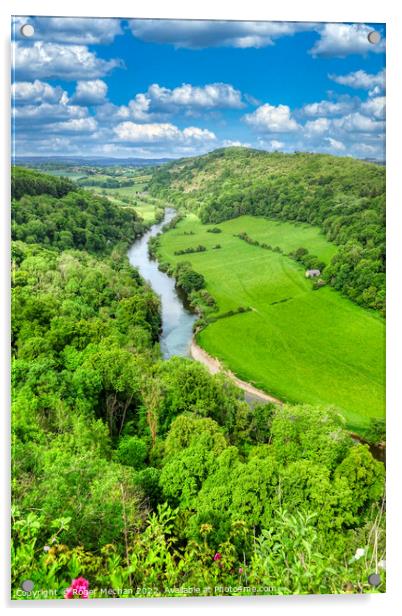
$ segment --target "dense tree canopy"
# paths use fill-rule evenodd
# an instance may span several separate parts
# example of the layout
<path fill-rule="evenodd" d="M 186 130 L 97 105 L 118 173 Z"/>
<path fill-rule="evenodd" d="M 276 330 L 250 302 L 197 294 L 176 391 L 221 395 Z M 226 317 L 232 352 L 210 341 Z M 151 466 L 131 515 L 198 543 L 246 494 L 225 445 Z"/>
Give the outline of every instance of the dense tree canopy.
<path fill-rule="evenodd" d="M 11 198 L 19 200 L 22 196 L 29 195 L 35 195 L 48 194 L 57 197 L 62 197 L 75 188 L 74 183 L 64 177 L 55 177 L 20 167 L 14 166 L 12 170 L 11 181 Z"/>
<path fill-rule="evenodd" d="M 14 197 L 12 208 L 12 239 L 21 240 L 29 244 L 38 243 L 63 249 L 75 248 L 92 252 L 109 252 L 119 241 L 126 242 L 134 239 L 143 229 L 141 221 L 132 209 L 117 208 L 107 199 L 79 189 L 67 179 L 44 175 L 40 173 L 14 167 L 13 176 L 12 193 Z"/>

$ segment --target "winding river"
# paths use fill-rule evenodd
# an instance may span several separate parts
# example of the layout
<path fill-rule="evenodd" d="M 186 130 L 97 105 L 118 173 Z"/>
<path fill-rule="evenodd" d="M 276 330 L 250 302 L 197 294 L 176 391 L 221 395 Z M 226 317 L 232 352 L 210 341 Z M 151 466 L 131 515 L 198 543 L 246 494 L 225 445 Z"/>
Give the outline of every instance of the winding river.
<path fill-rule="evenodd" d="M 162 329 L 160 340 L 161 351 L 164 359 L 177 355 L 191 358 L 204 364 L 212 374 L 222 370 L 219 362 L 210 356 L 193 341 L 193 324 L 198 317 L 186 308 L 185 299 L 176 288 L 174 279 L 158 269 L 158 262 L 149 256 L 148 247 L 149 239 L 161 232 L 163 226 L 171 221 L 177 212 L 172 208 L 166 208 L 164 217 L 162 221 L 153 225 L 144 235 L 137 239 L 128 251 L 128 257 L 131 265 L 138 269 L 140 274 L 150 285 L 161 301 Z M 251 407 L 258 403 L 264 403 L 269 401 L 280 402 L 274 398 L 237 378 L 232 373 L 226 372 L 232 381 L 244 392 L 244 398 Z"/>
<path fill-rule="evenodd" d="M 210 357 L 199 347 L 193 342 L 193 325 L 197 317 L 186 308 L 184 301 L 175 286 L 175 281 L 165 273 L 159 270 L 157 261 L 150 258 L 148 251 L 148 242 L 150 238 L 155 236 L 161 231 L 163 226 L 171 221 L 177 212 L 172 208 L 166 208 L 164 217 L 162 221 L 153 225 L 144 235 L 137 239 L 128 251 L 128 258 L 132 266 L 138 269 L 142 277 L 146 280 L 161 299 L 162 329 L 160 340 L 162 356 L 167 359 L 175 355 L 189 357 L 204 363 L 212 373 L 219 371 L 219 362 Z M 257 403 L 264 403 L 268 400 L 280 402 L 230 374 L 232 379 L 244 392 L 244 398 L 252 408 Z M 375 458 L 385 463 L 385 447 L 370 444 L 370 450 Z M 352 434 L 355 441 L 365 442 L 359 435 Z M 205 358 L 198 356 L 204 354 Z"/>
<path fill-rule="evenodd" d="M 149 257 L 148 250 L 148 242 L 150 238 L 155 236 L 161 231 L 163 226 L 171 221 L 177 212 L 172 208 L 166 208 L 164 217 L 162 221 L 153 225 L 145 234 L 135 241 L 127 253 L 131 265 L 138 269 L 141 275 L 159 296 L 161 300 L 162 330 L 160 341 L 162 355 L 166 359 L 174 355 L 183 356 L 190 356 L 190 352 L 193 330 L 193 325 L 197 317 L 186 308 L 175 286 L 175 281 L 165 273 L 159 270 L 157 261 Z"/>

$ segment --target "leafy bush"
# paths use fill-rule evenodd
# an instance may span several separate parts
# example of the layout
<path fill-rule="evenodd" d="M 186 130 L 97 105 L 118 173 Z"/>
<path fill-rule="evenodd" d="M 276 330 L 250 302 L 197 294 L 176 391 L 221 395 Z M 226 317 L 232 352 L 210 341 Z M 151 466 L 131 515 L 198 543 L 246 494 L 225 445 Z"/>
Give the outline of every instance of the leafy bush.
<path fill-rule="evenodd" d="M 115 454 L 115 459 L 120 463 L 132 467 L 137 470 L 143 468 L 144 466 L 147 455 L 147 444 L 141 439 L 136 436 L 124 436 L 119 441 Z"/>
<path fill-rule="evenodd" d="M 194 271 L 191 266 L 190 262 L 179 262 L 174 271 L 174 275 L 176 279 L 177 286 L 178 286 L 184 290 L 186 294 L 190 294 L 193 291 L 197 291 L 205 287 L 205 280 L 202 274 Z"/>

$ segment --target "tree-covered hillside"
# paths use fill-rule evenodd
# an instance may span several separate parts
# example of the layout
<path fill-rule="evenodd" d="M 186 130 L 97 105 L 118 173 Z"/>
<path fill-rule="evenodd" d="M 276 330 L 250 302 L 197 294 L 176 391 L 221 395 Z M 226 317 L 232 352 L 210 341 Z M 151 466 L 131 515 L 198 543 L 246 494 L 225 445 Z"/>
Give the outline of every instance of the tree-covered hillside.
<path fill-rule="evenodd" d="M 181 160 L 159 168 L 154 174 L 150 187 L 151 193 L 166 198 L 171 202 L 196 212 L 204 223 L 217 223 L 246 213 L 297 222 L 306 222 L 320 227 L 329 240 L 339 245 L 339 250 L 325 270 L 323 275 L 335 288 L 360 305 L 385 312 L 385 169 L 377 165 L 354 159 L 317 154 L 299 153 L 291 154 L 269 153 L 243 148 L 226 148 L 199 157 Z"/>
<path fill-rule="evenodd" d="M 25 195 L 39 195 L 48 194 L 57 197 L 62 197 L 75 188 L 74 184 L 68 179 L 64 177 L 57 178 L 53 176 L 16 166 L 12 168 L 11 183 L 11 195 L 13 199 L 19 199 Z"/>
<path fill-rule="evenodd" d="M 132 210 L 115 207 L 109 200 L 85 191 L 67 179 L 55 177 L 36 172 L 14 167 L 12 175 L 12 239 L 21 240 L 29 244 L 39 243 L 45 246 L 52 246 L 62 250 L 72 248 L 87 250 L 98 253 L 107 251 L 119 241 L 127 242 L 133 240 L 143 229 L 140 219 Z"/>
<path fill-rule="evenodd" d="M 372 457 L 367 445 L 357 444 L 344 429 L 340 417 L 333 410 L 302 406 L 259 405 L 252 409 L 243 401 L 240 391 L 222 375 L 210 375 L 202 365 L 188 359 L 175 357 L 163 362 L 159 351 L 160 308 L 158 298 L 129 264 L 125 255 L 128 239 L 134 239 L 139 222 L 135 215 L 121 210 L 105 200 L 74 189 L 56 198 L 52 181 L 37 174 L 30 177 L 43 193 L 22 195 L 13 201 L 14 233 L 12 255 L 12 597 L 25 599 L 160 596 L 366 592 L 384 592 L 384 465 Z M 366 580 L 374 568 L 381 572 L 381 585 L 373 589 Z M 32 580 L 36 596 L 21 590 L 23 580 Z M 67 247 L 60 239 L 69 231 Z M 30 225 L 43 224 L 40 232 Z"/>

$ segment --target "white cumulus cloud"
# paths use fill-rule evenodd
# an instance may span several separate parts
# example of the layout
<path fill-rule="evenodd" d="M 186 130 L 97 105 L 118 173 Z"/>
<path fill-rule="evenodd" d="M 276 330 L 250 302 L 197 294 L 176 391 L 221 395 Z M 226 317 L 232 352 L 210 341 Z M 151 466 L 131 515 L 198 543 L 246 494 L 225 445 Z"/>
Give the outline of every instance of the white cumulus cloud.
<path fill-rule="evenodd" d="M 50 132 L 65 133 L 76 132 L 81 134 L 95 131 L 97 128 L 97 124 L 96 120 L 92 117 L 87 117 L 89 118 L 71 119 L 63 122 L 59 122 L 54 124 L 48 125 L 50 126 L 46 129 Z"/>
<path fill-rule="evenodd" d="M 23 36 L 20 33 L 21 26 L 28 23 L 34 27 L 35 33 L 35 40 L 43 40 L 68 44 L 79 44 L 83 45 L 100 44 L 107 44 L 113 42 L 115 36 L 122 33 L 120 19 L 73 17 L 28 17 L 16 16 L 13 21 L 15 37 L 24 40 Z"/>
<path fill-rule="evenodd" d="M 333 120 L 333 126 L 346 132 L 365 133 L 382 133 L 385 129 L 385 123 L 364 115 L 358 112 L 346 115 L 345 117 Z"/>
<path fill-rule="evenodd" d="M 18 103 L 32 103 L 30 104 L 45 102 L 51 103 L 62 102 L 67 102 L 68 98 L 67 93 L 59 86 L 54 87 L 47 83 L 37 79 L 32 82 L 24 81 L 18 82 L 14 82 L 11 87 L 12 100 Z"/>
<path fill-rule="evenodd" d="M 206 129 L 202 129 L 195 127 L 187 127 L 182 130 L 170 123 L 158 123 L 140 124 L 128 121 L 118 124 L 114 129 L 115 134 L 122 141 L 133 143 L 190 142 L 199 141 L 208 142 L 213 141 L 217 138 L 214 133 Z"/>
<path fill-rule="evenodd" d="M 384 51 L 385 47 L 383 39 L 377 44 L 371 44 L 368 39 L 368 34 L 374 29 L 366 24 L 356 24 L 326 23 L 320 31 L 320 38 L 309 52 L 315 57 L 319 56 L 330 57 L 344 57 L 351 54 L 365 55 L 370 52 L 378 53 Z"/>
<path fill-rule="evenodd" d="M 227 139 L 223 140 L 222 145 L 224 147 L 239 147 L 248 148 L 252 147 L 251 143 L 247 142 L 243 142 L 239 140 L 236 140 Z"/>
<path fill-rule="evenodd" d="M 134 19 L 129 22 L 131 30 L 134 36 L 147 42 L 172 44 L 178 48 L 199 49 L 209 47 L 225 47 L 248 48 L 253 47 L 258 48 L 272 45 L 277 38 L 292 35 L 300 31 L 313 30 L 314 24 L 291 22 L 214 21 L 178 20 L 138 20 Z"/>
<path fill-rule="evenodd" d="M 363 70 L 359 70 L 345 75 L 336 75 L 332 74 L 328 75 L 330 79 L 339 84 L 351 87 L 350 88 L 371 90 L 373 88 L 377 87 L 381 89 L 385 89 L 385 70 L 382 70 L 375 74 L 369 74 Z"/>
<path fill-rule="evenodd" d="M 77 81 L 75 93 L 72 98 L 72 102 L 81 105 L 99 105 L 105 103 L 108 88 L 106 83 L 99 79 L 84 81 L 81 80 Z"/>
<path fill-rule="evenodd" d="M 157 84 L 152 84 L 148 90 L 147 95 L 151 102 L 151 107 L 164 109 L 175 108 L 179 107 L 208 109 L 221 108 L 231 108 L 238 109 L 242 108 L 246 105 L 242 100 L 242 96 L 240 91 L 235 89 L 232 85 L 223 83 L 212 83 L 201 87 L 188 84 L 184 84 L 173 89 L 162 87 Z"/>
<path fill-rule="evenodd" d="M 366 102 L 362 103 L 361 108 L 361 112 L 365 114 L 373 117 L 380 120 L 385 118 L 385 110 L 386 100 L 384 96 L 375 97 L 369 98 Z"/>
<path fill-rule="evenodd" d="M 244 116 L 244 121 L 250 126 L 258 132 L 267 133 L 284 133 L 297 131 L 300 127 L 296 121 L 291 115 L 290 108 L 286 105 L 282 105 L 274 106 L 266 103 L 256 109 L 255 111 Z"/>
<path fill-rule="evenodd" d="M 317 118 L 316 120 L 308 121 L 304 126 L 304 131 L 307 136 L 316 136 L 321 135 L 325 133 L 330 129 L 331 125 L 331 121 L 327 118 L 323 117 L 324 118 Z"/>
<path fill-rule="evenodd" d="M 121 61 L 116 59 L 106 60 L 99 58 L 84 45 L 64 45 L 42 41 L 38 41 L 26 47 L 18 42 L 13 44 L 14 69 L 17 75 L 27 78 L 55 78 L 68 80 L 81 79 L 94 79 L 105 75 L 115 68 L 122 66 Z"/>
<path fill-rule="evenodd" d="M 325 139 L 329 144 L 332 150 L 337 151 L 337 152 L 346 150 L 344 143 L 335 139 L 330 137 L 326 137 Z"/>
<path fill-rule="evenodd" d="M 139 93 L 125 106 L 121 106 L 118 113 L 139 122 L 160 119 L 168 114 L 183 113 L 187 115 L 195 115 L 202 112 L 220 109 L 241 109 L 246 105 L 243 100 L 242 93 L 229 84 L 221 83 L 214 83 L 201 86 L 196 86 L 189 84 L 184 84 L 172 89 L 154 83 L 150 85 L 146 92 Z"/>
<path fill-rule="evenodd" d="M 88 110 L 84 107 L 60 103 L 53 104 L 49 103 L 42 103 L 38 105 L 32 105 L 28 104 L 15 107 L 12 113 L 18 124 L 29 123 L 32 129 L 35 129 L 35 125 L 46 124 L 58 120 L 66 120 L 74 118 L 83 118 L 88 116 Z"/>
<path fill-rule="evenodd" d="M 309 117 L 317 117 L 342 115 L 354 109 L 356 103 L 351 98 L 346 100 L 336 101 L 324 100 L 305 105 L 302 109 L 303 114 Z"/>

